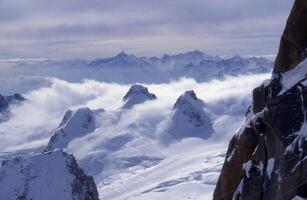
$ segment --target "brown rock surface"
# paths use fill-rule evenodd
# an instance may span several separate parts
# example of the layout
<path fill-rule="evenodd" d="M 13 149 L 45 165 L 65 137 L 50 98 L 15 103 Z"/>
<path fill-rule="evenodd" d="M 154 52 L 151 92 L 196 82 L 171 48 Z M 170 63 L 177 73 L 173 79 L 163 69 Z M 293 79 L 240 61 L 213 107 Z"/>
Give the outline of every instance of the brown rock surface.
<path fill-rule="evenodd" d="M 287 22 L 286 27 L 282 36 L 280 43 L 279 51 L 276 59 L 274 68 L 273 73 L 282 73 L 296 67 L 298 63 L 300 63 L 307 56 L 306 52 L 307 44 L 307 0 L 296 0 L 294 4 L 293 8 Z"/>
<path fill-rule="evenodd" d="M 213 197 L 214 200 L 238 200 L 242 199 L 257 200 L 290 200 L 297 195 L 303 197 L 307 198 L 307 127 L 305 127 L 307 116 L 306 112 L 307 108 L 307 92 L 306 75 L 288 88 L 285 92 L 281 92 L 283 88 L 283 79 L 289 78 L 286 72 L 294 68 L 306 58 L 305 50 L 307 46 L 307 0 L 296 0 L 290 15 L 283 35 L 281 41 L 279 52 L 275 62 L 274 73 L 280 75 L 275 75 L 261 86 L 255 89 L 253 93 L 253 103 L 246 117 L 246 121 L 238 133 L 234 136 L 230 142 L 223 167 Z M 297 72 L 307 74 L 307 63 L 305 63 L 306 67 L 302 66 L 300 71 L 289 73 L 295 76 Z"/>

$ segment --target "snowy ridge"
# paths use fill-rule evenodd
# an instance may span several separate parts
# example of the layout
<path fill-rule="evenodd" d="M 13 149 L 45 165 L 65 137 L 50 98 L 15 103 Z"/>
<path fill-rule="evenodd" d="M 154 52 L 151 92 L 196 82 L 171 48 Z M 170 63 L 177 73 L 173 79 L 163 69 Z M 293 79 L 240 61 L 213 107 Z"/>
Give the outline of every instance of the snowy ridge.
<path fill-rule="evenodd" d="M 51 138 L 45 150 L 45 151 L 49 151 L 57 149 L 61 149 L 66 148 L 69 142 L 75 138 L 81 137 L 95 130 L 95 119 L 93 111 L 88 108 L 79 108 L 78 110 L 74 112 L 70 111 L 70 110 L 66 112 L 62 121 L 57 129 Z"/>
<path fill-rule="evenodd" d="M 49 200 L 82 200 L 86 199 L 93 200 L 98 200 L 98 193 L 93 178 L 85 175 L 81 169 L 78 166 L 73 156 L 60 151 L 55 151 L 34 156 L 20 157 L 16 157 L 9 160 L 2 161 L 0 168 L 0 200 L 6 200 L 23 199 L 42 200 L 40 199 Z"/>

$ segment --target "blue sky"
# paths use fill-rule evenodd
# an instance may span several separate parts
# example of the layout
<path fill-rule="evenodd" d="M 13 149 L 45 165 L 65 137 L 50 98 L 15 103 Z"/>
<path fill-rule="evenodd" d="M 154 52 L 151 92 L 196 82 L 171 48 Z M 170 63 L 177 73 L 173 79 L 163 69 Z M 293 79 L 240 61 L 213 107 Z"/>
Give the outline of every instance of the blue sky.
<path fill-rule="evenodd" d="M 197 49 L 216 55 L 231 55 L 235 54 L 248 55 L 269 55 L 276 54 L 280 37 L 291 8 L 293 1 L 285 0 L 272 1 L 264 0 L 0 0 L 0 58 L 39 58 L 43 57 L 64 58 L 85 57 L 89 58 L 110 56 L 122 51 L 139 55 L 156 56 L 166 53 L 170 54 Z"/>

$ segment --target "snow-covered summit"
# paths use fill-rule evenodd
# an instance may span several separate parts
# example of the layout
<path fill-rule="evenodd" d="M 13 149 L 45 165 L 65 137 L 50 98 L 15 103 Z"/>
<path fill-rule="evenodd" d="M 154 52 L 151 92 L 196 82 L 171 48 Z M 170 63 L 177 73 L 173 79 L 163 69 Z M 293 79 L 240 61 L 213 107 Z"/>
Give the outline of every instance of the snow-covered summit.
<path fill-rule="evenodd" d="M 94 180 L 91 176 L 87 176 L 78 165 L 73 155 L 60 151 L 55 151 L 32 156 L 17 157 L 7 160 L 2 161 L 0 168 L 0 199 L 11 200 L 15 199 L 34 200 L 86 200 L 84 199 L 93 200 L 99 200 L 97 189 Z"/>
<path fill-rule="evenodd" d="M 141 85 L 132 85 L 129 90 L 123 98 L 123 101 L 125 101 L 125 103 L 123 107 L 121 108 L 128 109 L 137 104 L 139 104 L 144 103 L 144 102 L 149 100 L 153 100 L 157 98 L 155 94 L 150 93 L 147 88 Z"/>
<path fill-rule="evenodd" d="M 55 131 L 48 144 L 45 150 L 46 151 L 50 151 L 56 149 L 61 149 L 66 148 L 69 142 L 74 139 L 85 135 L 94 131 L 95 129 L 95 118 L 94 114 L 92 110 L 86 107 L 84 108 L 80 108 L 74 112 L 69 110 L 65 114 L 62 121 L 59 126 Z"/>
<path fill-rule="evenodd" d="M 134 55 L 128 55 L 127 53 L 123 52 L 120 53 L 113 57 L 100 59 L 97 59 L 89 63 L 89 66 L 100 67 L 117 67 L 121 68 L 128 67 L 145 67 L 150 65 L 150 64 L 146 58 L 142 57 L 137 57 Z"/>
<path fill-rule="evenodd" d="M 177 139 L 181 139 L 187 137 L 197 137 L 205 139 L 209 138 L 214 131 L 212 126 L 212 122 L 204 110 L 205 106 L 204 102 L 202 100 L 198 99 L 194 91 L 187 91 L 179 97 L 173 107 L 174 111 L 174 115 L 173 115 L 169 132 Z"/>

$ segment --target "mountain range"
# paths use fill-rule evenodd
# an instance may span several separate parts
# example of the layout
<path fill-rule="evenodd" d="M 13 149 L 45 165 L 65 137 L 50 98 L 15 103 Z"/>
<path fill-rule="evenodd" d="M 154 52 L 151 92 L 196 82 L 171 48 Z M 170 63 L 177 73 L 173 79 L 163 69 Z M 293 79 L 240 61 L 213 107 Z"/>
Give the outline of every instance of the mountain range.
<path fill-rule="evenodd" d="M 239 74 L 244 74 L 267 73 L 272 71 L 273 62 L 263 57 L 243 57 L 236 55 L 232 57 L 225 58 L 214 56 L 198 51 L 191 51 L 193 52 L 182 53 L 175 55 L 164 55 L 161 57 L 139 57 L 122 52 L 113 57 L 93 59 L 78 59 L 62 60 L 56 59 L 34 60 L 1 61 L 0 65 L 0 77 L 5 77 L 0 81 L 5 82 L 6 87 L 0 87 L 0 90 L 8 94 L 13 90 L 20 93 L 42 86 L 48 85 L 51 82 L 42 77 L 51 77 L 73 82 L 79 82 L 85 79 L 96 80 L 106 82 L 114 82 L 124 84 L 147 83 L 165 83 L 182 78 L 191 78 L 199 82 L 208 81 L 214 79 L 221 79 L 227 76 L 235 76 Z"/>

